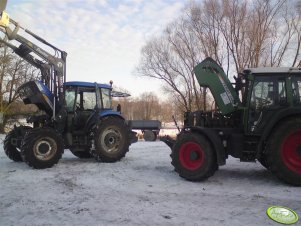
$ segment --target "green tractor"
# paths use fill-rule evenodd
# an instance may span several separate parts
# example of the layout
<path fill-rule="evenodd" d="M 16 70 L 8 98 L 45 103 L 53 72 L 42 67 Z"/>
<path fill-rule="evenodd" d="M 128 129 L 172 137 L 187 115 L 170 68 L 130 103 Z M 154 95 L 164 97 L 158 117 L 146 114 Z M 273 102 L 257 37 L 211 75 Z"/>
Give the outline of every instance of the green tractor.
<path fill-rule="evenodd" d="M 213 175 L 219 166 L 225 165 L 229 155 L 239 159 L 243 162 L 258 161 L 282 181 L 295 185 L 301 185 L 301 68 L 254 68 L 246 69 L 236 80 L 234 88 L 220 66 L 212 58 L 207 58 L 194 68 L 195 75 L 201 87 L 208 87 L 213 95 L 217 109 L 209 112 L 200 111 L 194 112 L 186 112 L 184 116 L 184 127 L 177 136 L 175 141 L 169 138 L 164 141 L 172 148 L 171 159 L 176 172 L 182 177 L 191 181 L 200 181 Z M 242 102 L 238 96 L 241 95 Z"/>

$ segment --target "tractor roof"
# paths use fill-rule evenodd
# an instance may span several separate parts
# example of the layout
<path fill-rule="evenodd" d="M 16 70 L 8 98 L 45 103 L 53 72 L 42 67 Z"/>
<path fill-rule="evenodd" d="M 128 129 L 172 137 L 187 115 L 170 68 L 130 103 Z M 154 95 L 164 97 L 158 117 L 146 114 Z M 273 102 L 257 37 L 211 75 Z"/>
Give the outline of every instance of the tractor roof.
<path fill-rule="evenodd" d="M 91 82 L 87 82 L 75 81 L 68 81 L 70 82 L 66 82 L 65 81 L 64 86 L 74 86 L 95 87 L 95 83 Z M 110 89 L 112 88 L 111 85 L 105 84 L 96 83 L 98 84 L 96 85 L 100 88 L 105 88 Z"/>
<path fill-rule="evenodd" d="M 301 73 L 301 68 L 291 67 L 260 67 L 256 68 L 249 68 L 244 70 L 244 73 L 247 74 L 278 74 L 283 73 L 281 74 L 288 73 Z"/>

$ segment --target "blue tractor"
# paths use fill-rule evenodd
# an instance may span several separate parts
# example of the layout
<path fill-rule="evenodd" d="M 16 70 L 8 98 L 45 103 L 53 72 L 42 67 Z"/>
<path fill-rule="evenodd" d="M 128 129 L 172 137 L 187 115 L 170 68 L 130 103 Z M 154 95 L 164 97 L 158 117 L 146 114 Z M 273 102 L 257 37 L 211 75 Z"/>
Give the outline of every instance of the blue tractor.
<path fill-rule="evenodd" d="M 112 90 L 112 84 L 103 84 L 87 82 L 66 82 L 66 61 L 67 53 L 54 46 L 30 31 L 21 27 L 18 23 L 11 19 L 4 10 L 7 1 L 3 1 L 1 12 L 0 28 L 5 36 L 0 41 L 3 44 L 11 48 L 15 53 L 40 70 L 42 79 L 34 81 L 30 81 L 20 86 L 17 91 L 25 104 L 35 104 L 42 114 L 30 116 L 26 121 L 33 126 L 15 126 L 13 130 L 8 133 L 4 141 L 4 149 L 7 156 L 14 161 L 23 161 L 33 168 L 41 169 L 51 167 L 59 161 L 65 149 L 69 149 L 76 156 L 80 158 L 89 158 L 93 157 L 97 160 L 105 162 L 114 162 L 119 160 L 124 157 L 129 148 L 130 144 L 137 141 L 136 133 L 132 131 L 120 112 L 112 110 L 112 97 L 114 93 Z M 53 53 L 50 53 L 41 47 L 25 38 L 21 33 L 32 37 L 37 41 L 53 51 Z"/>

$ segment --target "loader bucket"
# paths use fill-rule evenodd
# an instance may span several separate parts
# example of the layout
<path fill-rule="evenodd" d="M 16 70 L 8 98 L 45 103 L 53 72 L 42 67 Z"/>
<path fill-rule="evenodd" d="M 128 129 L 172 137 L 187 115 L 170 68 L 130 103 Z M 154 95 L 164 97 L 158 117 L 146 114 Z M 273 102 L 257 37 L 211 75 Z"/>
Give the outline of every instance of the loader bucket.
<path fill-rule="evenodd" d="M 208 57 L 203 61 L 197 65 L 194 69 L 195 74 L 200 86 L 209 88 L 221 113 L 224 115 L 234 112 L 238 108 L 236 108 L 240 103 L 239 98 L 233 87 L 222 68 L 212 59 Z"/>

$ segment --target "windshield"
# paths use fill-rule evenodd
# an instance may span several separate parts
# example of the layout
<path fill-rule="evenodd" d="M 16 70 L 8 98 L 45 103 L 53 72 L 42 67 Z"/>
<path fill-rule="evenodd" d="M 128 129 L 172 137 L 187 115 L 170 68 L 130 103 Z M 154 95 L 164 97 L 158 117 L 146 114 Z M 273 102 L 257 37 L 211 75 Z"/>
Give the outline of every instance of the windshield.
<path fill-rule="evenodd" d="M 112 101 L 110 93 L 111 93 L 111 90 L 109 89 L 102 88 L 101 90 L 102 98 L 103 108 L 106 109 L 111 109 L 112 107 Z"/>
<path fill-rule="evenodd" d="M 75 90 L 73 90 L 69 89 L 71 90 L 67 90 L 65 91 L 65 95 L 66 107 L 67 111 L 73 111 L 75 98 Z"/>
<path fill-rule="evenodd" d="M 83 100 L 84 100 L 83 104 L 83 108 L 86 109 L 95 109 L 96 105 L 96 97 L 95 92 L 84 92 L 83 95 Z"/>

